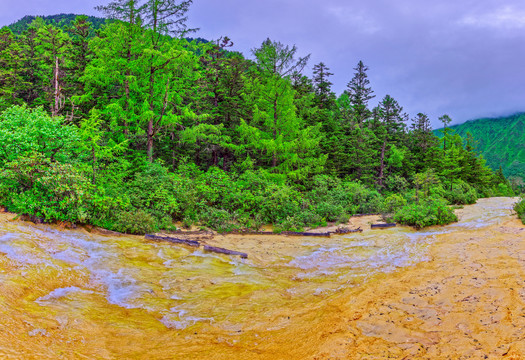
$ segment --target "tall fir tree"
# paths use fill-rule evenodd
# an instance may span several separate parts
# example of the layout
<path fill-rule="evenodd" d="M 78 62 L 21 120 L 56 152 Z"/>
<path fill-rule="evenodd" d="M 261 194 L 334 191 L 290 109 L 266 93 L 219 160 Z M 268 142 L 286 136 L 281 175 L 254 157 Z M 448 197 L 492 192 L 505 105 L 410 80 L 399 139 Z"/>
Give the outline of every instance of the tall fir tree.
<path fill-rule="evenodd" d="M 368 107 L 368 102 L 375 97 L 368 78 L 367 71 L 370 69 L 360 60 L 355 69 L 354 70 L 356 71 L 353 78 L 347 85 L 347 92 L 355 114 L 355 119 L 360 126 L 371 116 L 371 112 Z"/>

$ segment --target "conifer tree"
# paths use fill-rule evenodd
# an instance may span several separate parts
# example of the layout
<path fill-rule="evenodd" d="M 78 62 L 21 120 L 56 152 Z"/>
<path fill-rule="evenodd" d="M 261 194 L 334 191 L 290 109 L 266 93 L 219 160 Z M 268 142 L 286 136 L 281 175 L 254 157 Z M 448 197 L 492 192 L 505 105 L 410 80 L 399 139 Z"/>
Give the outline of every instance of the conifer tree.
<path fill-rule="evenodd" d="M 335 100 L 335 96 L 332 91 L 330 86 L 334 85 L 329 81 L 329 77 L 333 75 L 328 67 L 322 62 L 315 65 L 313 69 L 313 82 L 316 98 L 316 103 L 321 109 L 325 108 L 326 109 L 331 108 Z"/>
<path fill-rule="evenodd" d="M 274 42 L 268 38 L 263 43 L 260 48 L 253 49 L 252 52 L 256 58 L 259 69 L 263 76 L 263 81 L 266 88 L 263 93 L 266 98 L 264 102 L 271 107 L 270 112 L 265 109 L 264 113 L 271 116 L 271 120 L 267 118 L 264 122 L 270 125 L 273 141 L 277 143 L 281 132 L 284 131 L 283 126 L 289 121 L 284 119 L 296 109 L 292 108 L 286 109 L 285 107 L 291 104 L 285 105 L 288 101 L 287 97 L 294 95 L 290 91 L 290 82 L 289 77 L 296 72 L 300 73 L 305 67 L 310 56 L 296 58 L 297 48 L 286 46 L 279 42 Z M 278 163 L 278 149 L 274 146 L 272 161 L 272 167 L 277 167 Z M 294 113 L 292 117 L 296 117 Z"/>
<path fill-rule="evenodd" d="M 405 134 L 405 123 L 407 115 L 403 113 L 403 108 L 390 95 L 386 95 L 375 110 L 374 131 L 376 135 L 381 142 L 380 157 L 380 163 L 378 173 L 377 183 L 380 188 L 382 188 L 385 175 L 388 153 L 392 146 L 401 143 Z"/>
<path fill-rule="evenodd" d="M 355 118 L 358 124 L 361 125 L 370 117 L 371 113 L 368 107 L 368 101 L 375 97 L 371 88 L 367 73 L 366 72 L 370 69 L 360 60 L 355 69 L 354 67 L 355 73 L 351 81 L 347 85 L 347 92 L 354 110 Z"/>

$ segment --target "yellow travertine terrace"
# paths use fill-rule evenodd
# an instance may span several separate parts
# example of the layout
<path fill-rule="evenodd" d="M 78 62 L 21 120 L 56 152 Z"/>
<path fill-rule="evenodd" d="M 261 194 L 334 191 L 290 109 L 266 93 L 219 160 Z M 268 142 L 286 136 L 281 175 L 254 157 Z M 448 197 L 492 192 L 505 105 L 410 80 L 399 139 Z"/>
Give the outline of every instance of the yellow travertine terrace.
<path fill-rule="evenodd" d="M 280 236 L 218 236 L 207 243 L 249 253 L 248 260 L 205 252 L 201 250 L 148 241 L 141 237 L 96 235 L 83 230 L 69 230 L 11 220 L 14 215 L 0 214 L 0 359 L 373 359 L 401 358 L 413 359 L 500 358 L 525 359 L 525 229 L 512 214 L 513 198 L 483 199 L 457 212 L 461 220 L 455 224 L 418 231 L 403 227 L 323 238 L 300 238 Z M 354 219 L 353 225 L 366 227 L 371 218 Z"/>

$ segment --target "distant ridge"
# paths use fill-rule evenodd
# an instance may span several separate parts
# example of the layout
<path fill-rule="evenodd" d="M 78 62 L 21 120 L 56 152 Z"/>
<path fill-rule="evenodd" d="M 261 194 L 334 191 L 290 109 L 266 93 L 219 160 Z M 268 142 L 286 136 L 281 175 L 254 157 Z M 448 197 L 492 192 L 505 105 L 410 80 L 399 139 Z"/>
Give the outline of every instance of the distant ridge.
<path fill-rule="evenodd" d="M 14 34 L 21 34 L 28 28 L 32 21 L 39 17 L 43 19 L 46 24 L 51 24 L 58 27 L 62 28 L 66 28 L 74 21 L 76 17 L 82 14 L 56 14 L 58 15 L 40 16 L 36 16 L 28 15 L 8 26 Z M 106 23 L 107 19 L 99 17 L 92 16 L 88 16 L 88 21 L 92 23 L 95 29 L 99 29 Z"/>
<path fill-rule="evenodd" d="M 525 113 L 518 113 L 509 116 L 494 118 L 485 118 L 468 121 L 462 124 L 451 126 L 452 129 L 464 138 L 469 131 L 477 141 L 476 148 L 483 156 L 487 160 L 487 164 L 494 170 L 498 170 L 500 166 L 507 177 L 513 177 L 525 179 Z"/>
<path fill-rule="evenodd" d="M 64 29 L 68 28 L 77 16 L 81 16 L 81 14 L 59 14 L 55 15 L 43 16 L 38 15 L 38 16 L 27 15 L 23 17 L 23 18 L 8 26 L 12 32 L 19 35 L 23 33 L 28 28 L 32 21 L 33 21 L 38 17 L 42 18 L 47 25 L 51 24 L 57 27 Z M 85 15 L 92 24 L 95 30 L 99 30 L 104 25 L 108 22 L 113 21 L 110 19 Z M 202 38 L 198 37 L 194 38 L 190 37 L 185 38 L 189 41 L 195 40 L 198 43 L 208 43 L 209 40 Z"/>

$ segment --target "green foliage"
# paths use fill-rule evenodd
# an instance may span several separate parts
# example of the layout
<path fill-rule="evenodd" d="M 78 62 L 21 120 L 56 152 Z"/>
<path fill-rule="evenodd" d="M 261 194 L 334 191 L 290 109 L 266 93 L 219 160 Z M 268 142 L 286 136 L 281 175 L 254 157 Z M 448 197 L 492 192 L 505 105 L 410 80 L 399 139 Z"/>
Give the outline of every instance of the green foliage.
<path fill-rule="evenodd" d="M 74 21 L 79 15 L 71 14 L 57 14 L 59 15 L 42 16 L 40 17 L 46 25 L 52 25 L 60 28 L 65 29 L 69 28 Z M 14 33 L 21 34 L 28 29 L 31 24 L 37 17 L 33 16 L 24 16 L 23 18 L 12 24 L 8 26 Z M 99 29 L 105 24 L 107 20 L 103 18 L 92 16 L 87 16 L 88 21 L 94 25 L 95 29 Z"/>
<path fill-rule="evenodd" d="M 0 174 L 0 193 L 2 205 L 11 211 L 20 213 L 33 215 L 42 218 L 47 221 L 69 221 L 79 223 L 85 223 L 89 221 L 93 204 L 90 195 L 94 189 L 87 179 L 83 177 L 81 173 L 70 164 L 62 164 L 55 162 L 51 162 L 41 154 L 35 153 L 7 163 L 4 170 Z"/>
<path fill-rule="evenodd" d="M 459 205 L 474 204 L 478 199 L 478 195 L 476 190 L 470 185 L 463 181 L 459 181 L 453 185 L 452 190 L 446 191 L 444 196 L 450 204 Z"/>
<path fill-rule="evenodd" d="M 119 212 L 116 217 L 112 228 L 119 232 L 133 234 L 145 234 L 153 232 L 158 229 L 158 227 L 154 217 L 146 211 L 141 209 L 136 210 Z"/>
<path fill-rule="evenodd" d="M 525 125 L 525 114 L 517 114 L 512 116 L 497 118 L 487 118 L 469 121 L 463 124 L 451 126 L 451 129 L 461 136 L 466 137 L 469 132 L 475 140 L 475 148 L 486 160 L 489 167 L 496 171 L 501 167 L 505 176 L 512 177 L 519 179 L 525 179 L 525 151 L 521 145 L 524 143 Z"/>
<path fill-rule="evenodd" d="M 390 214 L 403 207 L 407 204 L 407 200 L 405 198 L 398 194 L 392 194 L 384 199 L 383 206 L 383 212 Z"/>
<path fill-rule="evenodd" d="M 421 228 L 434 225 L 445 225 L 457 221 L 457 217 L 454 213 L 453 209 L 447 206 L 445 202 L 440 200 L 428 201 L 417 204 L 415 203 L 407 205 L 395 212 L 393 219 L 398 223 L 416 227 L 417 228 Z"/>
<path fill-rule="evenodd" d="M 77 129 L 72 126 L 64 124 L 64 119 L 60 117 L 51 118 L 42 108 L 30 109 L 25 106 L 13 106 L 4 111 L 0 116 L 0 142 L 2 145 L 0 148 L 0 166 L 6 163 L 35 152 L 41 154 L 46 158 L 52 161 L 66 162 L 70 162 L 77 158 L 77 150 L 79 146 L 79 138 Z"/>
<path fill-rule="evenodd" d="M 480 196 L 510 196 L 524 184 L 518 170 L 525 165 L 519 163 L 521 116 L 514 117 L 506 126 L 514 133 L 497 132 L 504 143 L 515 141 L 512 150 L 499 141 L 492 147 L 486 134 L 496 131 L 496 122 L 487 130 L 471 128 L 484 147 L 517 155 L 510 166 L 503 158 L 496 159 L 504 167 L 495 174 L 476 150 L 476 140 L 468 133 L 462 137 L 447 126 L 452 121 L 447 115 L 440 118 L 445 126 L 441 143 L 431 130 L 429 117 L 420 112 L 408 126 L 401 106 L 391 96 L 385 96 L 374 110 L 367 106 L 373 95 L 365 65 L 360 61 L 346 92 L 337 97 L 331 92 L 330 71 L 323 63 L 315 66 L 313 80 L 302 72 L 310 56 L 298 57 L 298 49 L 268 39 L 253 51 L 254 61 L 227 50 L 233 43 L 226 37 L 213 42 L 185 39 L 186 14 L 192 1 L 145 1 L 140 3 L 118 0 L 99 8 L 114 20 L 102 25 L 100 19 L 83 16 L 28 17 L 18 24 L 0 30 L 0 203 L 9 209 L 54 221 L 87 222 L 117 231 L 140 233 L 174 228 L 174 222 L 209 227 L 220 231 L 274 224 L 276 231 L 298 230 L 334 222 L 346 222 L 352 214 L 396 212 L 401 220 L 419 227 L 451 220 L 445 202 L 456 204 L 472 203 Z M 493 164 L 492 152 L 486 152 L 488 164 Z M 504 174 L 515 176 L 507 182 Z"/>
<path fill-rule="evenodd" d="M 517 214 L 524 225 L 525 223 L 525 198 L 521 198 L 519 202 L 517 202 L 514 206 L 514 212 L 515 210 Z"/>

